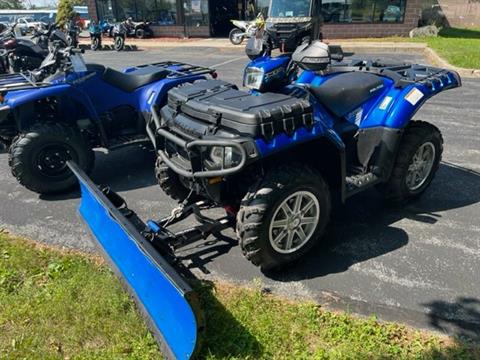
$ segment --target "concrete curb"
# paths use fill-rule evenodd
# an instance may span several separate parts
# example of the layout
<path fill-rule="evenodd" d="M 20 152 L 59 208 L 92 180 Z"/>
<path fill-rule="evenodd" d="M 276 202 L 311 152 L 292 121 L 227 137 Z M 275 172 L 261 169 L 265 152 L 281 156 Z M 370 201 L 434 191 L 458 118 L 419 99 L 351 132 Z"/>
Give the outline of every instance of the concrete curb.
<path fill-rule="evenodd" d="M 476 78 L 480 78 L 480 69 L 472 69 L 456 67 L 452 65 L 442 58 L 432 49 L 425 43 L 391 42 L 359 41 L 338 40 L 332 39 L 329 43 L 341 45 L 345 52 L 355 52 L 375 54 L 387 53 L 416 53 L 425 56 L 427 60 L 436 66 L 456 71 L 463 77 Z M 243 50 L 243 46 L 234 45 L 230 43 L 228 39 L 218 39 L 214 38 L 202 39 L 195 39 L 175 40 L 169 39 L 163 42 L 161 38 L 156 41 L 152 39 L 142 40 L 131 39 L 127 40 L 127 44 L 140 49 L 145 48 L 149 49 L 156 48 L 164 48 L 171 47 L 175 48 L 188 47 L 205 47 L 222 48 Z M 114 43 L 106 38 L 104 45 L 110 46 Z M 86 45 L 91 42 L 86 39 L 82 39 L 80 43 Z"/>
<path fill-rule="evenodd" d="M 426 47 L 424 50 L 424 55 L 430 62 L 436 66 L 452 70 L 458 72 L 461 77 L 476 78 L 480 78 L 480 69 L 473 69 L 456 67 L 452 65 L 438 55 L 432 48 Z"/>

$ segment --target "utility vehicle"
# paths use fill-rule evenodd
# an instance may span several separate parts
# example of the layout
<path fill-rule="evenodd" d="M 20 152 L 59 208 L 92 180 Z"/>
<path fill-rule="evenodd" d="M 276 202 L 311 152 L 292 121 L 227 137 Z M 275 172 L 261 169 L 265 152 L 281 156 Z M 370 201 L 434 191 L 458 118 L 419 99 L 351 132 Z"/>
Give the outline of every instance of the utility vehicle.
<path fill-rule="evenodd" d="M 256 32 L 255 36 L 250 38 L 248 42 L 255 42 L 259 43 L 264 55 L 270 55 L 273 49 L 278 49 L 283 53 L 290 53 L 294 51 L 300 43 L 322 39 L 321 26 L 321 0 L 299 0 L 295 1 L 287 0 L 270 0 L 269 5 L 267 18 L 265 24 L 260 30 Z M 247 46 L 246 51 L 247 55 L 252 59 L 258 57 L 258 52 L 251 54 L 250 50 L 253 46 Z"/>
<path fill-rule="evenodd" d="M 162 105 L 166 100 L 167 90 L 186 81 L 196 80 L 215 73 L 212 69 L 167 61 L 127 68 L 122 72 L 97 64 L 85 64 L 79 51 L 69 48 L 63 49 L 61 42 L 56 42 L 38 70 L 25 74 L 6 74 L 0 76 L 0 140 L 9 145 L 9 163 L 13 174 L 22 185 L 39 193 L 54 193 L 68 190 L 77 184 L 73 174 L 67 169 L 66 161 L 71 159 L 87 172 L 94 168 L 94 148 L 100 147 L 112 150 L 122 146 L 146 141 L 145 121 L 150 115 L 150 109 L 153 104 Z"/>
<path fill-rule="evenodd" d="M 395 65 L 363 60 L 332 61 L 329 47 L 318 40 L 299 46 L 286 67 L 283 59 L 261 56 L 250 63 L 245 72 L 245 84 L 252 92 L 240 91 L 235 85 L 219 80 L 201 80 L 169 90 L 167 106 L 152 108 L 152 118 L 147 123 L 147 131 L 158 153 L 156 172 L 160 185 L 166 193 L 182 203 L 171 214 L 159 220 L 142 221 L 117 194 L 107 187 L 97 188 L 74 163 L 69 163 L 80 182 L 82 193 L 80 213 L 113 266 L 124 280 L 147 316 L 166 357 L 190 359 L 197 349 L 198 333 L 203 327 L 194 292 L 181 275 L 184 269 L 175 251 L 229 227 L 235 227 L 240 245 L 246 258 L 264 270 L 279 268 L 299 259 L 321 240 L 330 216 L 332 192 L 338 192 L 343 201 L 364 190 L 375 186 L 389 199 L 402 202 L 419 197 L 431 183 L 440 162 L 443 146 L 442 134 L 433 124 L 412 120 L 413 116 L 427 99 L 445 90 L 462 86 L 457 72 L 420 65 Z M 168 228 L 193 214 L 200 225 L 174 233 Z M 208 218 L 200 211 L 213 207 L 225 207 L 226 215 L 217 219 Z M 286 68 L 289 73 L 272 82 Z M 262 92 L 270 87 L 277 92 Z"/>

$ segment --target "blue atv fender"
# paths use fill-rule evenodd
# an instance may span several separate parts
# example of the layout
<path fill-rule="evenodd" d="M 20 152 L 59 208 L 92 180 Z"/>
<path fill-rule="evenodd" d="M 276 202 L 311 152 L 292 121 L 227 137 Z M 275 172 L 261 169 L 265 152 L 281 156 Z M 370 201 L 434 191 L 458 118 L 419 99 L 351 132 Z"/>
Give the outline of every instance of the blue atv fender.
<path fill-rule="evenodd" d="M 100 190 L 75 163 L 69 162 L 68 165 L 79 181 L 82 196 L 79 212 L 104 256 L 132 296 L 141 312 L 145 318 L 164 356 L 168 359 L 190 359 L 197 353 L 199 332 L 203 327 L 203 322 L 196 295 L 191 287 L 136 228 L 128 217 L 132 214 L 127 208 L 123 211 L 116 198 L 109 199 L 105 193 Z"/>

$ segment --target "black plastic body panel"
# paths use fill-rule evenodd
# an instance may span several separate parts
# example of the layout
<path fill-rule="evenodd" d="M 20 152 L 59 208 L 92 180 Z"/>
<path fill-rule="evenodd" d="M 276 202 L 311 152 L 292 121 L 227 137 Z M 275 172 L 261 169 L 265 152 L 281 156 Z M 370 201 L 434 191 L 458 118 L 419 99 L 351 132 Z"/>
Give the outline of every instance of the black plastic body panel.
<path fill-rule="evenodd" d="M 357 148 L 358 160 L 363 166 L 377 176 L 385 180 L 389 178 L 391 171 L 396 160 L 398 149 L 403 132 L 403 130 L 383 127 L 376 127 L 374 128 L 360 129 L 358 133 Z"/>
<path fill-rule="evenodd" d="M 162 109 L 162 118 L 167 124 L 174 121 L 177 116 L 180 122 L 182 116 L 203 121 L 216 127 L 225 129 L 238 134 L 256 137 L 261 136 L 268 138 L 282 132 L 290 134 L 297 129 L 304 126 L 309 127 L 313 125 L 313 113 L 311 104 L 306 100 L 282 94 L 272 93 L 253 95 L 237 89 L 235 85 L 220 80 L 204 80 L 178 87 L 169 91 L 167 108 Z"/>

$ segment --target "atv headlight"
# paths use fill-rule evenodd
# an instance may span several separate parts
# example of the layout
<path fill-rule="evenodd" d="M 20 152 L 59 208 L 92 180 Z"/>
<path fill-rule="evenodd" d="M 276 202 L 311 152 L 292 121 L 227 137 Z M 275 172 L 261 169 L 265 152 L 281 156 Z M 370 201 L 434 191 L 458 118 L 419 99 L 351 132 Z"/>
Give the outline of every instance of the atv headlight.
<path fill-rule="evenodd" d="M 264 71 L 261 69 L 253 67 L 250 67 L 245 70 L 244 80 L 244 84 L 243 85 L 248 88 L 256 90 L 260 90 L 261 87 L 263 82 L 264 75 Z"/>
<path fill-rule="evenodd" d="M 216 146 L 212 148 L 209 156 L 211 161 L 215 167 L 223 168 L 227 169 L 236 166 L 241 160 L 241 155 L 236 148 L 230 147 Z"/>

